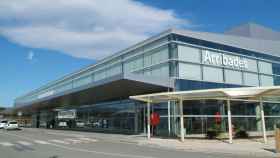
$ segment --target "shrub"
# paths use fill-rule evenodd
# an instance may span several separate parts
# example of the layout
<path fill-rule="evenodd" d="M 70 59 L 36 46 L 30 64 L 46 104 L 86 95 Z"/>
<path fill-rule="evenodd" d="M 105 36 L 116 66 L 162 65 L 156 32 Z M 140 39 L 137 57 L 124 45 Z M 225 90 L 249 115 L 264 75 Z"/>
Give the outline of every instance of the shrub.
<path fill-rule="evenodd" d="M 235 137 L 238 138 L 248 138 L 249 136 L 246 130 L 241 128 L 242 129 L 237 129 L 235 133 Z"/>
<path fill-rule="evenodd" d="M 220 125 L 215 125 L 212 127 L 207 129 L 206 137 L 209 139 L 213 139 L 217 137 L 221 132 L 221 128 Z"/>
<path fill-rule="evenodd" d="M 210 127 L 207 131 L 206 135 L 208 139 L 212 139 L 216 138 L 218 134 L 216 130 L 211 128 Z"/>

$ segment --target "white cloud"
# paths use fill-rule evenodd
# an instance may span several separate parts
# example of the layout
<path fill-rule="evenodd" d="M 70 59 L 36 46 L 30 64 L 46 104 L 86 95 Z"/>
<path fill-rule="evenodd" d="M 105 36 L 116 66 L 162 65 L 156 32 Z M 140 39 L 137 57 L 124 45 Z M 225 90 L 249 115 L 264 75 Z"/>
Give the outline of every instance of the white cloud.
<path fill-rule="evenodd" d="M 27 60 L 33 60 L 34 58 L 34 52 L 33 51 L 29 51 L 27 55 Z"/>
<path fill-rule="evenodd" d="M 27 47 L 36 48 L 43 48 L 60 51 L 76 57 L 99 59 L 103 57 L 125 48 L 130 45 L 140 41 L 150 36 L 151 34 L 158 33 L 170 27 L 191 26 L 189 21 L 178 18 L 172 10 L 165 10 L 149 6 L 142 3 L 130 0 L 41 0 L 1 0 L 0 7 L 0 34 L 14 42 Z"/>

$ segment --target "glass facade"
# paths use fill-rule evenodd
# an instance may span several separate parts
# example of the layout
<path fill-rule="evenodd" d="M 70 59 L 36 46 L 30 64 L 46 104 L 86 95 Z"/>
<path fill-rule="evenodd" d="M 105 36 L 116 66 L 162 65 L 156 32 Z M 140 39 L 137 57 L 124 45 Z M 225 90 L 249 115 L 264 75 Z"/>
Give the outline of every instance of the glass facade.
<path fill-rule="evenodd" d="M 95 65 L 89 67 L 76 73 L 70 75 L 63 78 L 59 80 L 46 85 L 24 96 L 17 98 L 15 101 L 16 104 L 25 104 L 36 100 L 55 95 L 58 95 L 64 92 L 80 87 L 95 83 L 109 78 L 115 76 L 119 75 L 132 73 L 142 75 L 166 77 L 169 77 L 169 50 L 168 37 L 160 39 L 135 50 L 133 50 L 127 53 L 111 59 L 102 61 Z"/>
<path fill-rule="evenodd" d="M 183 101 L 183 108 L 185 133 L 185 135 L 205 135 L 209 129 L 212 129 L 219 125 L 221 132 L 228 132 L 228 120 L 226 101 L 218 100 L 195 100 L 191 101 Z M 231 101 L 231 105 L 232 123 L 234 130 L 244 130 L 250 133 L 255 133 L 254 135 L 261 135 L 262 128 L 260 116 L 260 110 L 259 103 L 257 102 Z M 178 105 L 178 103 L 173 104 L 169 109 L 170 113 L 170 117 L 168 117 L 168 108 L 167 103 L 162 103 L 160 104 L 156 104 L 152 107 L 152 111 L 157 112 L 160 114 L 162 122 L 159 125 L 155 130 L 154 134 L 159 135 L 163 135 L 176 136 L 180 135 Z M 266 126 L 268 131 L 274 130 L 276 124 L 280 123 L 280 103 L 264 103 L 265 118 Z M 171 128 L 168 134 L 168 119 L 170 119 Z"/>
<path fill-rule="evenodd" d="M 139 131 L 143 132 L 143 108 L 142 104 L 129 100 L 123 100 L 119 101 L 109 102 L 104 103 L 75 107 L 69 107 L 54 109 L 51 111 L 42 111 L 39 113 L 33 115 L 33 121 L 32 126 L 35 127 L 45 128 L 68 129 L 94 131 L 119 132 L 117 133 L 138 133 Z"/>
<path fill-rule="evenodd" d="M 174 34 L 168 34 L 151 42 L 130 48 L 121 53 L 105 59 L 97 64 L 60 79 L 17 99 L 16 103 L 21 104 L 25 104 L 54 95 L 58 95 L 68 91 L 77 89 L 91 85 L 95 84 L 120 75 L 134 74 L 152 78 L 160 78 L 175 79 L 173 91 L 204 89 L 219 88 L 245 87 L 250 86 L 265 86 L 280 85 L 280 58 L 276 57 L 260 52 L 256 52 L 210 42 Z M 33 126 L 47 128 L 58 128 L 84 130 L 102 131 L 128 133 L 136 133 L 145 132 L 147 122 L 145 104 L 136 102 L 124 97 L 117 100 L 105 100 L 100 103 L 89 105 L 77 105 L 71 108 L 69 107 L 39 111 L 32 116 Z M 199 101 L 184 101 L 184 109 L 185 131 L 188 134 L 205 134 L 208 129 L 213 127 L 217 122 L 216 116 L 219 114 L 221 118 L 220 124 L 222 131 L 227 132 L 227 108 L 224 101 L 201 100 Z M 232 101 L 232 121 L 235 128 L 244 129 L 251 131 L 260 131 L 260 120 L 258 103 Z M 179 121 L 177 104 L 176 102 L 157 104 L 153 105 L 152 112 L 156 112 L 160 114 L 160 124 L 153 131 L 155 135 L 178 135 L 179 131 Z M 267 103 L 264 105 L 265 113 L 265 119 L 268 130 L 272 130 L 276 123 L 280 123 L 280 116 L 279 103 Z"/>
<path fill-rule="evenodd" d="M 274 61 L 270 63 L 266 61 L 262 61 L 266 59 L 258 59 L 254 57 L 249 57 L 242 55 L 237 55 L 237 53 L 232 52 L 228 52 L 221 50 L 213 50 L 209 48 L 204 48 L 197 46 L 183 45 L 181 42 L 177 47 L 179 71 L 178 77 L 181 79 L 199 80 L 218 83 L 225 83 L 238 85 L 251 86 L 272 86 L 279 82 L 278 79 L 278 65 L 274 63 Z"/>

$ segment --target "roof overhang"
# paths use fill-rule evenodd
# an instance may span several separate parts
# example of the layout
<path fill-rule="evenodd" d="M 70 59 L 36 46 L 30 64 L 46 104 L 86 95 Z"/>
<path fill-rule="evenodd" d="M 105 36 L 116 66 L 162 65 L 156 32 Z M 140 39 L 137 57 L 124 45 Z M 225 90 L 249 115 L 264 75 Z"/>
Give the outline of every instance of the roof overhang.
<path fill-rule="evenodd" d="M 261 87 L 229 88 L 214 89 L 198 90 L 186 91 L 170 92 L 158 93 L 143 95 L 134 96 L 130 96 L 130 99 L 132 99 L 145 102 L 157 103 L 162 102 L 166 102 L 172 100 L 195 100 L 208 99 L 229 100 L 227 99 L 236 100 L 246 100 L 257 101 L 261 99 L 264 101 L 280 101 L 280 86 L 273 86 L 271 87 Z"/>
<path fill-rule="evenodd" d="M 23 110 L 32 111 L 36 110 L 49 109 L 64 106 L 74 106 L 87 105 L 94 104 L 106 101 L 110 101 L 124 99 L 128 99 L 132 95 L 138 95 L 143 94 L 160 92 L 167 91 L 169 87 L 167 83 L 165 83 L 163 78 L 157 80 L 155 76 L 150 78 L 134 75 L 127 76 L 115 78 L 107 82 L 93 86 L 89 85 L 86 87 L 82 87 L 74 91 L 65 92 L 56 96 L 52 96 L 39 100 L 32 102 L 24 104 L 20 104 L 15 107 L 18 110 Z"/>

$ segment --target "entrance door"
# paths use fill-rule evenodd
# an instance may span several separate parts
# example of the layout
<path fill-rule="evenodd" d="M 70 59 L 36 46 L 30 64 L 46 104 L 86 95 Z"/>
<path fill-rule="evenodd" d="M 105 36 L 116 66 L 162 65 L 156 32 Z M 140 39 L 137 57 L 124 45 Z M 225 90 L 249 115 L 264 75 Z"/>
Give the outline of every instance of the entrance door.
<path fill-rule="evenodd" d="M 205 132 L 205 126 L 206 122 L 205 118 L 201 117 L 187 117 L 186 119 L 185 117 L 185 122 L 186 134 L 204 134 Z"/>

